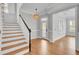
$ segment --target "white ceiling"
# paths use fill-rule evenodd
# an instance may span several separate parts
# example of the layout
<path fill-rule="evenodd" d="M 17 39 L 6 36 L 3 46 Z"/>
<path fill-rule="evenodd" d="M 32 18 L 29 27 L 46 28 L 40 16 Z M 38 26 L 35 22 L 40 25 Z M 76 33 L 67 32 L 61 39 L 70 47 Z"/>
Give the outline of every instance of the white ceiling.
<path fill-rule="evenodd" d="M 35 8 L 37 8 L 39 13 L 44 13 L 51 12 L 55 12 L 59 10 L 63 9 L 77 5 L 76 3 L 24 3 L 21 7 L 21 9 L 20 10 L 25 13 L 25 12 L 31 14 L 33 13 Z"/>
<path fill-rule="evenodd" d="M 28 3 L 26 4 L 24 3 L 21 8 L 21 9 L 26 11 L 28 13 L 33 13 L 35 9 L 36 8 L 37 8 L 39 13 L 45 10 L 50 7 L 52 6 L 50 5 L 54 6 L 54 4 L 48 3 Z"/>

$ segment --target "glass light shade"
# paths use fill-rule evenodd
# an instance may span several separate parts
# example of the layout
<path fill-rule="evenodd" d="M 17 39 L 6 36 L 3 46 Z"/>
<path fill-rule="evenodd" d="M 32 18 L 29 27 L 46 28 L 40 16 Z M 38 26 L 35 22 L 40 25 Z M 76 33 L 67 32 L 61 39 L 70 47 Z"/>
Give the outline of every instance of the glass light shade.
<path fill-rule="evenodd" d="M 34 20 L 39 20 L 40 18 L 41 17 L 37 14 L 33 14 L 32 16 Z"/>

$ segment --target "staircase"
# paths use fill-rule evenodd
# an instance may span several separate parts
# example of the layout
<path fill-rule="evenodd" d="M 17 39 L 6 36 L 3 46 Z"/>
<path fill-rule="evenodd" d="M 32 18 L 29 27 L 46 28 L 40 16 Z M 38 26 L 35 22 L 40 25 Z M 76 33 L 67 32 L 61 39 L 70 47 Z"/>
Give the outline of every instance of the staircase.
<path fill-rule="evenodd" d="M 29 53 L 29 45 L 28 41 L 24 36 L 18 24 L 16 23 L 4 23 L 3 25 L 3 29 L 1 43 L 2 41 L 1 45 L 1 49 L 0 54 L 3 55 L 25 55 Z"/>

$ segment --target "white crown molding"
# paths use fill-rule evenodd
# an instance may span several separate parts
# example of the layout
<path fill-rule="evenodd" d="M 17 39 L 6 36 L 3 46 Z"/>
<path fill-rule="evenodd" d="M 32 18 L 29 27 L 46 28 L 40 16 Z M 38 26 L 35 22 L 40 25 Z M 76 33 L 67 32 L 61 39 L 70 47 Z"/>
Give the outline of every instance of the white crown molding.
<path fill-rule="evenodd" d="M 53 8 L 49 9 L 48 10 L 49 15 L 50 13 L 54 13 L 59 12 L 63 10 L 68 10 L 66 9 L 72 8 L 78 5 L 78 3 L 74 3 L 68 4 L 66 3 L 65 5 L 61 4 L 58 5 Z"/>

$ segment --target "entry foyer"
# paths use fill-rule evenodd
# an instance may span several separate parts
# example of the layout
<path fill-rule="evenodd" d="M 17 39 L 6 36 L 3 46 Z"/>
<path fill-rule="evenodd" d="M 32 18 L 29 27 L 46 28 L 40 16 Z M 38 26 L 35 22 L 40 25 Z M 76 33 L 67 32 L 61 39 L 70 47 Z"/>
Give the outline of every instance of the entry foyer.
<path fill-rule="evenodd" d="M 79 4 L 75 3 L 0 3 L 0 55 L 78 55 L 79 53 L 79 33 L 78 35 L 79 29 L 78 23 L 79 21 Z"/>

